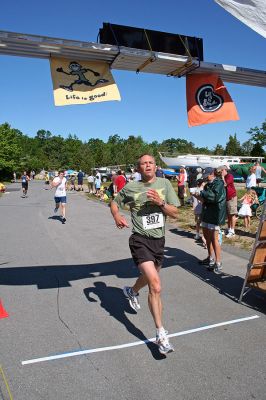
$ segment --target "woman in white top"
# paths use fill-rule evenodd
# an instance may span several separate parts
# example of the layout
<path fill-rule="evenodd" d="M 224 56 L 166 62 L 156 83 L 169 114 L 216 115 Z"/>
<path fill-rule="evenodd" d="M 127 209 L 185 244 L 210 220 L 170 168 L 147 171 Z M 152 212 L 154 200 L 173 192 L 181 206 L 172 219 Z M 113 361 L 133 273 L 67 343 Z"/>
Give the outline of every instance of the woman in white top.
<path fill-rule="evenodd" d="M 256 187 L 256 178 L 255 169 L 256 167 L 252 166 L 254 167 L 251 167 L 249 171 L 250 171 L 250 173 L 247 178 L 246 183 L 246 187 L 247 189 L 251 189 L 252 187 Z"/>

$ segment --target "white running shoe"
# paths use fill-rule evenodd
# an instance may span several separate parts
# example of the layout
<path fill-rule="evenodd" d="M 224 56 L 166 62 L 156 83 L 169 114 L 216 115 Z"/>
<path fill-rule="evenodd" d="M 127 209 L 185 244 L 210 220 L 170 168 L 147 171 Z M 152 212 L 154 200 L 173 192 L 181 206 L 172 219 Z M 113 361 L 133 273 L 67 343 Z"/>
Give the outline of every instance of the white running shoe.
<path fill-rule="evenodd" d="M 235 237 L 235 233 L 231 231 L 230 230 L 226 236 L 226 238 L 230 238 Z"/>
<path fill-rule="evenodd" d="M 123 292 L 126 297 L 129 301 L 130 306 L 133 310 L 137 312 L 140 308 L 141 308 L 138 300 L 138 296 L 134 295 L 131 287 L 126 286 L 123 288 Z"/>
<path fill-rule="evenodd" d="M 169 353 L 174 352 L 174 348 L 170 343 L 167 336 L 168 332 L 166 330 L 163 334 L 157 335 L 156 336 L 156 343 L 158 346 L 159 352 L 164 355 L 168 354 Z"/>

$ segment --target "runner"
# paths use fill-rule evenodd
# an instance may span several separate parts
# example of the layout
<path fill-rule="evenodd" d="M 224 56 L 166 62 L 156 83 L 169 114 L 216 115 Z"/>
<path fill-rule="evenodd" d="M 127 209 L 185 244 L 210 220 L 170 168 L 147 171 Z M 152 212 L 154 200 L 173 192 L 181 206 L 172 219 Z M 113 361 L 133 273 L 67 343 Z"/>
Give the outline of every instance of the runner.
<path fill-rule="evenodd" d="M 55 198 L 54 196 L 55 202 L 55 207 L 54 211 L 56 214 L 58 210 L 61 203 L 62 219 L 62 223 L 65 224 L 66 220 L 66 185 L 67 181 L 65 177 L 64 176 L 64 171 L 60 171 L 58 176 L 54 178 L 52 183 L 52 187 L 56 187 Z"/>
<path fill-rule="evenodd" d="M 138 267 L 141 274 L 135 283 L 133 287 L 125 286 L 123 290 L 125 295 L 129 301 L 130 306 L 137 312 L 140 308 L 138 298 L 139 292 L 144 286 L 148 285 L 149 289 L 148 302 L 150 310 L 156 326 L 156 342 L 161 354 L 166 354 L 175 350 L 167 338 L 167 333 L 162 324 L 161 282 L 159 274 L 163 261 L 165 238 L 165 222 L 166 216 L 177 217 L 177 209 L 179 202 L 170 182 L 166 179 L 156 177 L 155 173 L 156 169 L 156 165 L 154 157 L 145 153 L 138 160 L 138 169 L 142 177 L 142 181 L 131 181 L 118 193 L 115 199 L 111 204 L 111 211 L 117 227 L 121 229 L 129 226 L 126 219 L 119 211 L 119 206 L 129 203 L 133 227 L 131 236 L 129 240 L 129 244 L 133 260 Z"/>
<path fill-rule="evenodd" d="M 22 198 L 26 198 L 27 196 L 28 186 L 28 182 L 30 179 L 25 170 L 22 176 L 21 175 L 22 189 L 23 193 Z"/>

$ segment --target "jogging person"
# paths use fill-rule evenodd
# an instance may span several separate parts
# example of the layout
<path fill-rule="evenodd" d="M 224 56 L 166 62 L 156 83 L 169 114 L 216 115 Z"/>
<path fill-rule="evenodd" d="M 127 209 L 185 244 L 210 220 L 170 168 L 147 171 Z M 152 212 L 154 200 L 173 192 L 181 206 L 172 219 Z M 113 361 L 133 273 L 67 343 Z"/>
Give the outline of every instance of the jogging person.
<path fill-rule="evenodd" d="M 55 207 L 54 212 L 57 213 L 61 203 L 62 219 L 62 223 L 65 224 L 66 220 L 66 185 L 67 181 L 65 177 L 64 176 L 64 171 L 60 171 L 58 176 L 53 179 L 52 183 L 52 187 L 56 187 L 55 198 L 54 196 L 55 202 Z"/>
<path fill-rule="evenodd" d="M 129 182 L 117 195 L 111 203 L 111 211 L 117 227 L 122 230 L 125 227 L 129 227 L 127 220 L 119 211 L 119 207 L 127 203 L 129 204 L 131 212 L 131 218 L 133 226 L 132 234 L 129 240 L 129 245 L 134 262 L 138 267 L 141 274 L 135 283 L 132 287 L 125 286 L 123 290 L 125 295 L 129 301 L 130 306 L 137 312 L 140 308 L 138 298 L 139 292 L 144 286 L 148 285 L 149 289 L 148 300 L 149 307 L 156 327 L 156 342 L 162 355 L 175 351 L 167 338 L 167 331 L 163 328 L 162 319 L 161 284 L 159 273 L 163 262 L 165 238 L 165 222 L 166 216 L 177 218 L 177 209 L 179 202 L 170 182 L 166 179 L 156 177 L 156 165 L 154 157 L 145 153 L 138 160 L 138 170 L 141 174 L 142 180 Z"/>
<path fill-rule="evenodd" d="M 26 171 L 24 171 L 23 175 L 21 177 L 22 189 L 23 193 L 22 197 L 25 198 L 27 194 L 28 188 L 28 183 L 30 179 L 29 176 L 28 176 Z"/>

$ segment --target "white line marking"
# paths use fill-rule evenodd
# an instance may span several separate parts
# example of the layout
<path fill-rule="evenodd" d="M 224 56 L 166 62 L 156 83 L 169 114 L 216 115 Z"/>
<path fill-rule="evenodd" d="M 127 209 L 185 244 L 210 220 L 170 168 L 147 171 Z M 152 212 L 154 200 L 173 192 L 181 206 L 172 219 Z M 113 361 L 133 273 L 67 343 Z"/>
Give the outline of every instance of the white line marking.
<path fill-rule="evenodd" d="M 23 361 L 21 362 L 23 366 L 24 365 L 37 363 L 71 357 L 100 352 L 121 349 L 145 344 L 149 342 L 154 342 L 156 338 L 151 338 L 144 341 L 140 341 L 118 345 L 106 347 L 92 349 L 73 352 L 60 354 L 52 356 L 45 357 Z M 237 319 L 223 322 L 192 329 L 171 334 L 168 335 L 169 338 L 174 337 L 190 334 L 219 327 L 238 323 L 255 319 L 260 318 L 257 314 L 253 316 Z"/>

